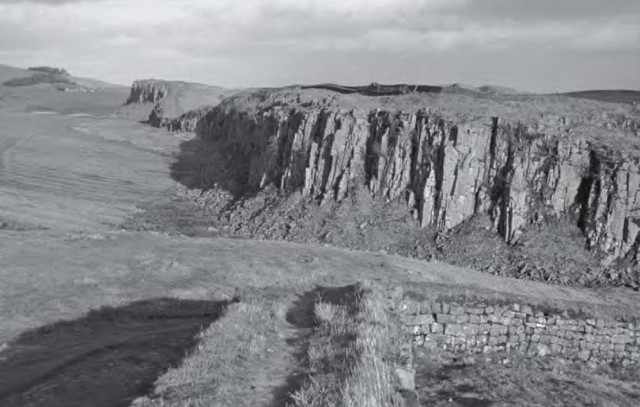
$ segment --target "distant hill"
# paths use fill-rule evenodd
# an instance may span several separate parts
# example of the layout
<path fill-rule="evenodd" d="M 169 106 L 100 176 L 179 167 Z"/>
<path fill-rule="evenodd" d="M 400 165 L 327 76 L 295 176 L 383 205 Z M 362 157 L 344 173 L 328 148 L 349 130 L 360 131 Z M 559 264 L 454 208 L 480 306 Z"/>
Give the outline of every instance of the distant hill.
<path fill-rule="evenodd" d="M 53 67 L 45 66 L 40 66 L 36 67 L 29 67 L 28 70 L 57 75 L 63 75 L 70 76 L 70 74 L 66 69 Z"/>
<path fill-rule="evenodd" d="M 97 80 L 72 76 L 65 69 L 42 66 L 43 67 L 32 67 L 24 69 L 0 64 L 0 85 L 12 87 L 19 87 L 46 84 L 60 90 L 75 91 L 83 91 L 101 89 L 106 89 L 123 88 L 123 85 L 117 85 Z"/>
<path fill-rule="evenodd" d="M 561 95 L 577 98 L 590 99 L 608 102 L 623 103 L 627 103 L 640 102 L 640 91 L 630 90 L 589 90 L 585 91 L 562 93 Z"/>

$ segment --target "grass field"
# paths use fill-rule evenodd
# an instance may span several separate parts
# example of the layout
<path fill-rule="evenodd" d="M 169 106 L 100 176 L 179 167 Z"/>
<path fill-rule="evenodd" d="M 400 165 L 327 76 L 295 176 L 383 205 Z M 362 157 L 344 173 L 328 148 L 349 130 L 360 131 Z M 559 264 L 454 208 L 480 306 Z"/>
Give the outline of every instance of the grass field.
<path fill-rule="evenodd" d="M 224 406 L 282 406 L 291 402 L 303 407 L 320 402 L 320 388 L 326 388 L 348 406 L 373 405 L 364 395 L 389 393 L 387 373 L 379 360 L 393 341 L 381 311 L 381 300 L 363 300 L 356 312 L 326 295 L 318 302 L 316 292 L 371 281 L 383 288 L 400 285 L 408 295 L 419 298 L 451 297 L 500 301 L 515 298 L 522 302 L 572 309 L 592 315 L 624 316 L 640 314 L 637 292 L 613 289 L 609 291 L 565 288 L 494 276 L 438 262 L 424 262 L 376 252 L 353 251 L 320 245 L 185 236 L 180 225 L 193 219 L 177 219 L 175 230 L 131 232 L 118 227 L 143 209 L 169 206 L 178 185 L 170 178 L 170 164 L 184 135 L 176 135 L 110 116 L 122 101 L 116 91 L 72 95 L 42 88 L 0 89 L 0 309 L 0 405 L 51 406 L 89 405 L 92 396 L 110 394 L 109 405 Z M 240 303 L 224 303 L 239 292 Z M 314 389 L 310 377 L 325 386 Z M 622 379 L 611 384 L 628 388 Z M 344 364 L 323 363 L 324 357 Z"/>

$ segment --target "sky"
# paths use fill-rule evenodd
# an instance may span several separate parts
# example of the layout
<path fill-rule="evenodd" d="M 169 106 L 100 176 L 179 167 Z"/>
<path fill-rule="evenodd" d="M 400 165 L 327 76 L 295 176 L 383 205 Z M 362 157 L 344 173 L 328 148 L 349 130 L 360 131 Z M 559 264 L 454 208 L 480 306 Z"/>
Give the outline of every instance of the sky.
<path fill-rule="evenodd" d="M 640 0 L 0 0 L 0 63 L 17 66 L 49 65 L 64 67 L 73 74 L 125 84 L 144 77 L 193 81 L 228 87 L 276 86 L 330 82 L 343 84 L 394 83 L 498 85 L 536 92 L 549 92 L 592 89 L 640 89 Z"/>

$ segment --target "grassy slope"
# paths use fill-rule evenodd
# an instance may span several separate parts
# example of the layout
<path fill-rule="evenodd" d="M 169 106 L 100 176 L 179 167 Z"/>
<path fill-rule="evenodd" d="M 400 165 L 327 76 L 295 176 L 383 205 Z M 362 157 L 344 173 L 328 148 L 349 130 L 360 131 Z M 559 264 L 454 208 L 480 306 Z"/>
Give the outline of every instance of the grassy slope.
<path fill-rule="evenodd" d="M 234 306 L 228 316 L 205 332 L 202 347 L 217 356 L 211 360 L 197 357 L 190 362 L 205 370 L 223 366 L 238 366 L 206 391 L 210 394 L 223 394 L 232 406 L 235 400 L 266 400 L 285 377 L 290 365 L 279 357 L 290 355 L 286 339 L 296 334 L 281 316 L 298 293 L 312 289 L 315 284 L 334 286 L 351 284 L 364 279 L 378 279 L 383 285 L 398 284 L 419 295 L 481 295 L 497 298 L 516 296 L 534 304 L 547 303 L 573 307 L 602 315 L 640 314 L 640 304 L 635 293 L 613 291 L 605 296 L 600 292 L 554 287 L 523 281 L 499 278 L 436 262 L 428 263 L 376 253 L 355 252 L 327 247 L 241 240 L 189 238 L 155 233 L 110 232 L 100 216 L 116 212 L 114 220 L 149 200 L 160 199 L 172 190 L 166 172 L 167 156 L 176 140 L 164 133 L 113 120 L 63 116 L 69 113 L 102 114 L 108 112 L 109 103 L 86 104 L 89 99 L 62 99 L 59 92 L 48 92 L 33 88 L 27 94 L 11 95 L 10 103 L 0 101 L 4 130 L 0 130 L 3 188 L 12 183 L 15 188 L 2 190 L 1 214 L 13 213 L 40 223 L 48 223 L 51 230 L 23 232 L 0 230 L 0 282 L 0 343 L 10 340 L 25 330 L 64 319 L 77 318 L 94 308 L 165 296 L 187 299 L 218 299 L 230 296 L 236 286 L 243 289 L 247 303 Z M 45 109 L 64 115 L 34 115 L 29 111 Z M 84 227 L 68 227 L 67 219 L 87 222 Z M 257 361 L 240 358 L 246 353 L 265 356 Z M 254 383 L 255 389 L 245 387 L 247 382 Z M 243 392 L 254 392 L 249 398 Z"/>
<path fill-rule="evenodd" d="M 266 289 L 291 289 L 301 278 L 309 284 L 346 285 L 365 279 L 377 279 L 386 284 L 399 284 L 418 294 L 430 296 L 448 292 L 459 295 L 481 294 L 500 297 L 517 296 L 531 303 L 562 304 L 606 314 L 639 313 L 640 307 L 636 294 L 627 290 L 615 291 L 605 297 L 601 292 L 555 287 L 539 283 L 497 277 L 436 262 L 430 263 L 377 253 L 355 252 L 329 247 L 260 241 L 175 237 L 152 233 L 113 233 L 63 234 L 51 231 L 15 232 L 0 231 L 0 257 L 6 265 L 0 271 L 0 278 L 3 282 L 0 309 L 5 310 L 0 316 L 0 341 L 6 341 L 21 331 L 61 319 L 75 318 L 99 305 L 116 305 L 140 299 L 164 296 L 192 299 L 215 299 L 237 287 L 246 287 L 247 291 Z M 42 264 L 57 272 L 42 272 Z"/>
<path fill-rule="evenodd" d="M 637 406 L 640 401 L 640 378 L 637 366 L 624 369 L 616 369 L 606 366 L 591 368 L 579 363 L 567 363 L 555 358 L 541 358 L 518 355 L 503 355 L 461 358 L 456 361 L 444 353 L 419 351 L 414 359 L 416 371 L 416 387 L 421 400 L 426 405 L 437 407 L 452 406 L 504 407 L 513 406 L 558 406 Z"/>

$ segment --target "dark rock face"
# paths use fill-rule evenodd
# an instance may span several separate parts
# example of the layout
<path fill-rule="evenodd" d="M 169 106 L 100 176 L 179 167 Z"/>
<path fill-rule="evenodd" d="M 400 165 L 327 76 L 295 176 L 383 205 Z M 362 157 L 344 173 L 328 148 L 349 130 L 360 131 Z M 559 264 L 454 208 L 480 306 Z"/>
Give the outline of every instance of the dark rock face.
<path fill-rule="evenodd" d="M 159 103 L 168 95 L 169 91 L 170 82 L 153 80 L 138 80 L 133 83 L 130 94 L 125 104 L 140 103 Z"/>
<path fill-rule="evenodd" d="M 218 105 L 222 99 L 234 93 L 235 91 L 212 86 L 184 82 L 147 79 L 149 80 L 138 80 L 133 83 L 122 113 L 146 121 L 156 127 L 165 127 L 176 130 L 191 131 L 193 127 L 188 123 L 195 123 L 194 117 L 198 116 L 197 112 L 200 107 L 207 106 L 212 107 Z M 131 114 L 127 114 L 126 109 L 140 110 Z"/>
<path fill-rule="evenodd" d="M 616 268 L 624 277 L 609 275 L 604 279 L 595 268 L 587 273 L 591 282 L 620 280 L 620 284 L 632 284 L 640 243 L 640 197 L 640 118 L 631 108 L 545 96 L 469 94 L 448 89 L 410 89 L 404 86 L 339 87 L 328 85 L 219 94 L 220 103 L 188 110 L 175 108 L 176 94 L 184 86 L 161 81 L 141 81 L 134 83 L 128 103 L 153 105 L 147 123 L 174 131 L 197 132 L 201 151 L 210 151 L 212 166 L 225 173 L 208 183 L 201 180 L 198 185 L 232 185 L 234 200 L 268 189 L 283 195 L 298 194 L 315 203 L 341 202 L 354 196 L 354 191 L 365 189 L 376 201 L 402 203 L 420 226 L 445 235 L 462 227 L 472 218 L 489 219 L 483 229 L 501 237 L 509 247 L 526 246 L 535 239 L 527 231 L 558 222 L 574 227 L 585 247 L 605 269 Z M 557 269 L 546 277 L 544 268 L 527 272 L 560 281 Z M 528 264 L 528 253 L 507 255 Z M 509 275 L 531 267 L 511 265 Z M 572 277 L 571 284 L 582 284 Z M 361 96 L 369 92 L 376 96 Z"/>
<path fill-rule="evenodd" d="M 228 103 L 207 113 L 192 113 L 188 120 L 172 124 L 173 128 L 193 128 L 196 121 L 201 137 L 224 146 L 249 167 L 243 182 L 248 189 L 259 189 L 271 184 L 285 192 L 299 192 L 319 200 L 343 200 L 354 187 L 365 185 L 377 199 L 405 201 L 420 224 L 443 230 L 451 229 L 475 214 L 489 214 L 494 229 L 509 243 L 517 242 L 524 226 L 560 217 L 569 217 L 584 233 L 587 247 L 602 254 L 606 262 L 635 257 L 640 243 L 640 221 L 635 214 L 640 206 L 638 157 L 609 149 L 580 134 L 576 127 L 565 118 L 548 115 L 531 124 L 508 123 L 497 117 L 487 117 L 455 123 L 423 110 L 412 112 L 373 111 L 367 112 L 331 108 L 303 109 L 291 103 L 254 111 L 237 109 Z M 638 123 L 628 118 L 615 118 L 589 124 L 598 131 L 614 130 L 633 136 L 639 129 Z"/>

